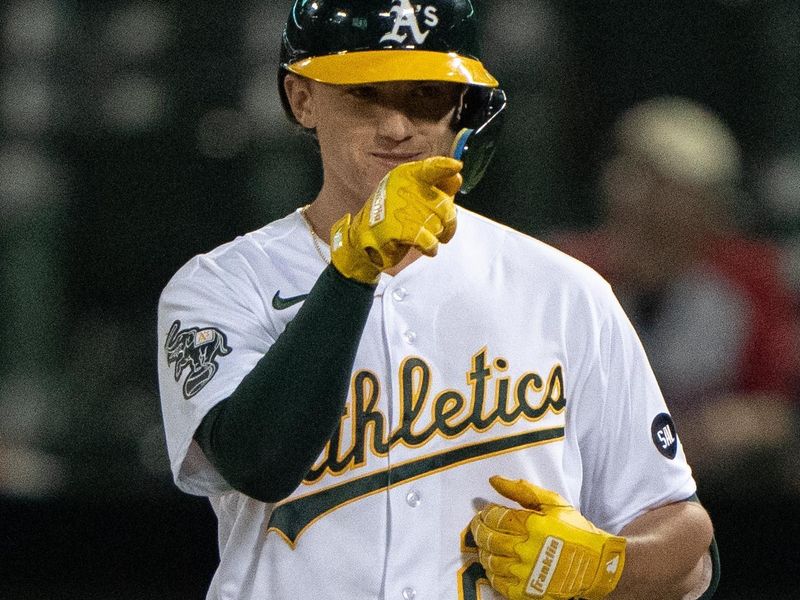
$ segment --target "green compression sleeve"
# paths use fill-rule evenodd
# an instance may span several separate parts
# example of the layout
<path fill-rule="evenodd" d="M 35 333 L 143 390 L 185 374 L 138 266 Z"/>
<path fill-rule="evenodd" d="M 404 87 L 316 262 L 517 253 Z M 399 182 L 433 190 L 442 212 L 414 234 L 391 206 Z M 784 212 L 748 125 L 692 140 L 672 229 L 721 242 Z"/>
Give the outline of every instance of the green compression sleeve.
<path fill-rule="evenodd" d="M 226 481 L 235 489 L 264 502 L 275 502 L 288 496 L 300 483 L 325 446 L 343 413 L 356 352 L 373 299 L 374 287 L 345 278 L 332 265 L 322 273 L 298 312 L 265 355 L 242 381 L 232 395 L 215 406 L 204 418 L 194 436 L 208 458 Z"/>

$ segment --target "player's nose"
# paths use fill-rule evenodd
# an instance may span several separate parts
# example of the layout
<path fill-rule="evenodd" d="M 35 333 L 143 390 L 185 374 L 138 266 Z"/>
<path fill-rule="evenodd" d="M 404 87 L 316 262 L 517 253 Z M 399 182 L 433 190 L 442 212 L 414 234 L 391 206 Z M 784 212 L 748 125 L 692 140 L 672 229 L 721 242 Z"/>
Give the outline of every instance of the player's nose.
<path fill-rule="evenodd" d="M 378 135 L 383 138 L 396 142 L 402 141 L 411 137 L 413 133 L 413 129 L 414 125 L 406 110 L 401 106 L 385 106 L 381 108 L 378 120 Z"/>

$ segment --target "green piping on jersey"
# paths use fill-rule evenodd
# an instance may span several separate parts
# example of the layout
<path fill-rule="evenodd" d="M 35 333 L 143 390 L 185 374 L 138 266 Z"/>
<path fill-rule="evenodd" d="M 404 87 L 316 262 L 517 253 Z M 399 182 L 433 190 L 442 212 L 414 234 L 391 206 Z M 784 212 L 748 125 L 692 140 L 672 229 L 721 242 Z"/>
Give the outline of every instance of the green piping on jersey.
<path fill-rule="evenodd" d="M 421 477 L 451 468 L 477 459 L 563 439 L 565 432 L 564 427 L 555 427 L 464 446 L 420 459 L 401 464 L 391 469 L 384 470 L 280 504 L 274 508 L 268 526 L 268 531 L 276 531 L 293 548 L 304 530 L 322 516 L 346 504 Z"/>

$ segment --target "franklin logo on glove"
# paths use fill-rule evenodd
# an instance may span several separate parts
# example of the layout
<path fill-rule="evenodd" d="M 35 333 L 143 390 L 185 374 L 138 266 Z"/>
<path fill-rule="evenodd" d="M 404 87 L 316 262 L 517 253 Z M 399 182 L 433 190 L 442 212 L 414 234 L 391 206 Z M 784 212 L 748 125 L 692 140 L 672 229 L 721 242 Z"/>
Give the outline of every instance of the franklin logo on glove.
<path fill-rule="evenodd" d="M 479 550 L 479 559 L 492 586 L 509 600 L 526 600 L 545 597 L 549 600 L 566 600 L 577 597 L 588 600 L 602 600 L 615 589 L 623 572 L 626 540 L 597 528 L 557 493 L 534 485 L 524 480 L 510 480 L 494 475 L 490 480 L 491 485 L 501 495 L 521 505 L 523 509 L 514 509 L 494 504 L 486 505 L 471 521 L 471 530 Z"/>
<path fill-rule="evenodd" d="M 552 577 L 558 562 L 564 544 L 563 540 L 550 536 L 546 540 L 530 578 L 525 592 L 534 597 L 540 597 L 544 595 Z"/>

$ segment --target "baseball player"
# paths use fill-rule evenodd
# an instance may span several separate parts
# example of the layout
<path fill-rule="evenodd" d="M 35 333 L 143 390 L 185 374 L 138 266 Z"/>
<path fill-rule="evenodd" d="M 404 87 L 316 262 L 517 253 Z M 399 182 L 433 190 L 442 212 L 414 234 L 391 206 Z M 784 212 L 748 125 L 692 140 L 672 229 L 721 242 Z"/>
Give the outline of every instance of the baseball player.
<path fill-rule="evenodd" d="M 208 497 L 218 518 L 220 562 L 207 595 L 209 599 L 452 600 L 460 599 L 708 598 L 716 584 L 710 517 L 693 498 L 696 487 L 670 417 L 639 342 L 608 285 L 588 267 L 538 241 L 454 205 L 456 194 L 477 183 L 490 157 L 506 97 L 478 57 L 474 8 L 468 0 L 295 0 L 283 35 L 279 87 L 288 116 L 317 138 L 324 174 L 322 189 L 310 205 L 190 261 L 177 272 L 161 295 L 158 324 L 160 391 L 169 452 L 176 484 L 186 492 Z"/>

